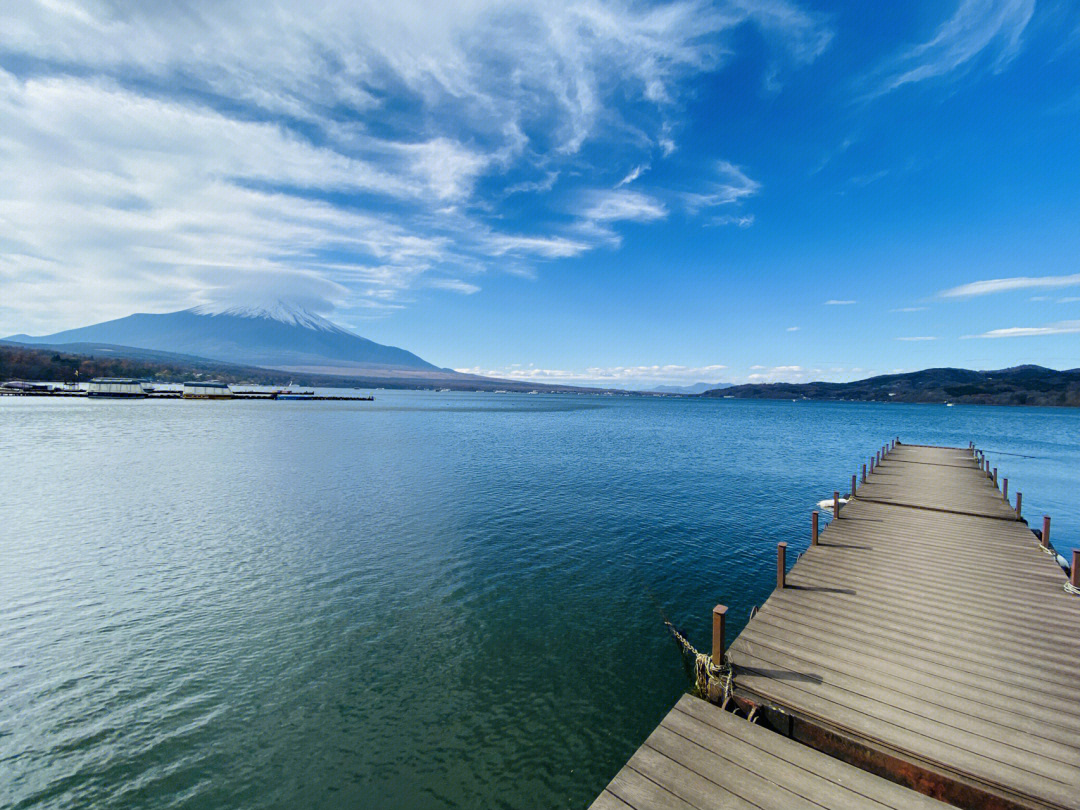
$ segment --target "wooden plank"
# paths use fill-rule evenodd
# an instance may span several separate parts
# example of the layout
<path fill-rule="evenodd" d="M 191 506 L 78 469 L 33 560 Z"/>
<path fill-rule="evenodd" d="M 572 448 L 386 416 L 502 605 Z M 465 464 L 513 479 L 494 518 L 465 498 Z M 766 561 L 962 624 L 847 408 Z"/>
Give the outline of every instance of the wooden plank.
<path fill-rule="evenodd" d="M 808 581 L 827 581 L 856 590 L 860 589 L 872 596 L 885 594 L 886 598 L 938 606 L 954 615 L 966 615 L 980 620 L 984 617 L 993 621 L 998 626 L 1008 626 L 1028 630 L 1035 626 L 1041 636 L 1059 634 L 1053 641 L 1054 648 L 1072 647 L 1080 652 L 1080 638 L 1074 638 L 1076 613 L 1062 587 L 1066 577 L 1040 584 L 1047 590 L 1060 591 L 1062 598 L 1033 602 L 1025 599 L 1032 589 L 999 588 L 992 592 L 985 591 L 973 576 L 964 584 L 950 584 L 949 580 L 924 571 L 928 564 L 923 563 L 923 571 L 899 563 L 884 565 L 853 565 L 838 557 L 827 558 L 819 550 L 814 555 L 809 555 L 798 571 L 789 573 L 787 579 L 793 590 L 801 584 L 800 575 Z"/>
<path fill-rule="evenodd" d="M 590 806 L 589 810 L 636 810 L 605 789 Z"/>
<path fill-rule="evenodd" d="M 1080 768 L 1080 751 L 1075 734 L 1068 732 L 1056 733 L 1037 719 L 1014 710 L 1009 712 L 903 678 L 897 671 L 879 671 L 866 665 L 845 660 L 838 648 L 824 645 L 826 652 L 811 649 L 809 640 L 767 634 L 756 628 L 746 633 L 747 649 L 771 660 L 796 663 L 802 671 L 813 672 L 827 684 L 884 704 L 914 716 L 906 719 L 913 728 L 921 717 L 928 722 L 947 725 L 950 731 L 963 728 L 963 739 L 971 738 L 975 744 L 980 736 L 994 743 L 998 739 L 1008 748 Z"/>
<path fill-rule="evenodd" d="M 913 807 L 942 808 L 940 803 L 827 756 L 823 756 L 807 746 L 792 743 L 783 738 L 783 746 L 775 740 L 775 732 L 751 723 L 740 722 L 737 718 L 700 699 L 684 696 L 676 705 L 676 710 L 701 722 L 721 729 L 727 734 L 763 753 L 782 758 L 793 766 L 814 774 L 869 800 L 891 808 Z"/>
<path fill-rule="evenodd" d="M 868 714 L 843 702 L 818 696 L 817 692 L 805 688 L 806 682 L 797 680 L 805 675 L 771 663 L 750 659 L 741 668 L 736 685 L 777 705 L 796 706 L 799 714 L 819 722 L 826 728 L 835 728 L 875 745 L 880 749 L 940 772 L 952 773 L 1008 794 L 1034 797 L 1052 806 L 1071 808 L 1077 807 L 1076 787 L 1016 767 L 1011 763 L 962 748 L 893 723 L 883 722 L 877 714 Z"/>
<path fill-rule="evenodd" d="M 789 761 L 748 745 L 737 744 L 715 733 L 715 728 L 677 711 L 669 714 L 661 727 L 670 735 L 665 741 L 675 753 L 695 744 L 689 741 L 695 740 L 702 753 L 701 765 L 717 774 L 728 774 L 731 782 L 757 802 L 764 800 L 765 806 L 809 810 L 819 810 L 821 806 L 844 810 L 882 810 L 885 806 L 854 793 L 809 771 L 794 766 Z"/>
<path fill-rule="evenodd" d="M 895 663 L 916 665 L 926 677 L 968 694 L 983 695 L 987 693 L 1013 705 L 1012 701 L 1029 702 L 1049 722 L 1080 733 L 1080 706 L 1075 698 L 1076 690 L 1064 688 L 1056 695 L 1039 688 L 1041 684 L 1014 672 L 1011 667 L 987 666 L 981 660 L 959 658 L 947 644 L 934 648 L 919 644 L 919 637 L 911 636 L 911 642 L 896 641 L 888 634 L 871 631 L 864 624 L 853 622 L 846 624 L 822 620 L 820 616 L 788 611 L 774 604 L 757 613 L 766 626 L 779 618 L 785 625 L 818 639 L 827 640 L 841 648 L 869 656 L 869 661 L 885 666 Z"/>
<path fill-rule="evenodd" d="M 841 644 L 833 637 L 792 633 L 788 628 L 763 621 L 755 624 L 751 638 L 774 649 L 782 649 L 811 662 L 821 658 L 833 665 L 838 671 L 863 677 L 868 681 L 882 684 L 933 706 L 945 706 L 997 724 L 1066 744 L 1077 745 L 1080 733 L 1080 717 L 1070 705 L 1065 712 L 1033 703 L 1022 690 L 986 689 L 981 683 L 969 684 L 955 681 L 928 667 L 920 660 L 866 652 L 871 648 L 850 644 Z M 949 675 L 960 672 L 954 669 Z"/>
<path fill-rule="evenodd" d="M 831 603 L 825 603 L 813 594 L 786 589 L 782 598 L 774 594 L 761 610 L 771 607 L 774 599 L 808 615 L 825 616 L 832 620 L 847 618 L 856 620 L 871 630 L 906 633 L 921 630 L 923 637 L 912 645 L 914 650 L 924 645 L 935 645 L 940 648 L 954 647 L 958 666 L 963 666 L 972 661 L 981 662 L 985 668 L 996 667 L 1017 672 L 1030 680 L 1035 688 L 1057 694 L 1069 700 L 1076 700 L 1076 684 L 1075 669 L 1069 664 L 1058 667 L 1034 655 L 1034 648 L 1026 648 L 1009 636 L 1000 637 L 994 632 L 984 632 L 981 626 L 978 633 L 956 629 L 943 623 L 935 624 L 935 615 L 927 616 L 913 609 L 902 619 L 875 605 L 868 605 L 852 600 L 835 600 Z M 995 656 L 988 656 L 985 648 L 988 643 L 994 644 Z"/>
<path fill-rule="evenodd" d="M 971 605 L 960 601 L 938 598 L 935 603 L 935 591 L 928 589 L 905 589 L 871 577 L 854 576 L 838 579 L 826 571 L 820 572 L 808 565 L 787 576 L 790 590 L 806 594 L 813 600 L 840 605 L 852 604 L 908 617 L 913 622 L 923 621 L 969 634 L 975 627 L 986 634 L 986 639 L 1004 647 L 1039 653 L 1041 658 L 1057 662 L 1069 672 L 1075 672 L 1076 655 L 1080 644 L 1067 625 L 1058 627 L 1056 632 L 1047 632 L 1042 625 L 1053 623 L 1048 620 L 1044 623 L 1037 611 L 1029 615 L 1030 622 L 1024 623 L 1013 614 L 991 606 Z"/>
<path fill-rule="evenodd" d="M 657 728 L 631 761 L 630 767 L 663 787 L 681 800 L 700 810 L 712 810 L 716 808 L 737 808 L 741 810 L 755 810 L 759 805 L 746 801 L 728 788 L 736 786 L 742 774 L 726 775 L 722 773 L 714 773 L 707 777 L 700 772 L 709 770 L 707 764 L 703 762 L 705 750 L 697 746 L 689 746 L 689 751 L 673 751 L 665 748 L 665 733 L 661 727 Z"/>
<path fill-rule="evenodd" d="M 944 810 L 944 804 L 899 786 L 760 727 L 697 698 L 684 695 L 593 804 L 593 810 L 688 810 L 763 810 L 768 807 L 786 810 Z"/>
<path fill-rule="evenodd" d="M 701 779 L 712 784 L 714 790 L 723 785 L 745 802 L 760 807 L 784 807 L 793 810 L 819 810 L 820 806 L 799 793 L 803 786 L 789 784 L 790 774 L 784 772 L 780 777 L 782 784 L 777 784 L 739 766 L 727 758 L 717 755 L 707 748 L 676 733 L 666 726 L 671 721 L 666 718 L 650 737 L 647 746 L 662 753 L 667 757 L 688 763 L 686 767 Z M 719 748 L 728 751 L 735 746 L 725 737 Z M 685 782 L 701 787 L 688 777 Z M 706 735 L 701 740 L 710 741 L 710 737 Z"/>
<path fill-rule="evenodd" d="M 665 788 L 628 766 L 621 770 L 607 787 L 607 791 L 636 810 L 704 810 L 686 802 Z"/>
<path fill-rule="evenodd" d="M 833 669 L 819 668 L 800 658 L 752 641 L 746 641 L 740 652 L 741 659 L 759 670 L 771 668 L 799 680 L 801 687 L 835 703 L 847 705 L 866 716 L 875 718 L 876 725 L 902 728 L 945 743 L 957 750 L 965 750 L 997 763 L 1006 762 L 1022 770 L 1049 780 L 1056 780 L 1059 774 L 1076 766 L 1060 757 L 1033 751 L 1030 738 L 1002 727 L 995 731 L 991 726 L 942 707 L 931 707 L 910 699 L 893 689 L 846 675 Z M 1066 751 L 1065 746 L 1054 746 L 1055 750 Z"/>

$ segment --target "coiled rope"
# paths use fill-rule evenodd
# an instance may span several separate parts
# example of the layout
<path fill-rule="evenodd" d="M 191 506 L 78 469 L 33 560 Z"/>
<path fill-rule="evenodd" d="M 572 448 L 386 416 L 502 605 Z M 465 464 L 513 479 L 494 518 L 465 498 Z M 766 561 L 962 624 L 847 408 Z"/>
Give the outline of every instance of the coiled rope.
<path fill-rule="evenodd" d="M 664 620 L 666 625 L 680 646 L 683 654 L 692 664 L 693 668 L 696 692 L 701 697 L 719 705 L 726 704 L 731 695 L 734 671 L 725 657 L 720 667 L 713 664 L 711 657 L 697 651 L 681 632 L 677 630 L 670 621 Z"/>

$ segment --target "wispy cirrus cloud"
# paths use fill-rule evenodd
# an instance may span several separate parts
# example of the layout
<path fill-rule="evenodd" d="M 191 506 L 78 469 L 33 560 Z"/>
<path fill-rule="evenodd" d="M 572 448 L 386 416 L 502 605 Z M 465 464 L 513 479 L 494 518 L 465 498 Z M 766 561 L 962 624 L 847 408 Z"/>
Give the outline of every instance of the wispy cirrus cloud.
<path fill-rule="evenodd" d="M 627 173 L 616 185 L 617 188 L 627 185 L 638 179 L 644 172 L 648 171 L 650 167 L 649 164 L 639 164 Z"/>
<path fill-rule="evenodd" d="M 643 223 L 665 218 L 668 212 L 663 203 L 647 194 L 626 189 L 617 189 L 609 191 L 600 191 L 587 195 L 588 204 L 583 213 L 584 218 L 592 222 L 605 223 L 623 221 Z"/>
<path fill-rule="evenodd" d="M 726 214 L 718 216 L 712 218 L 707 224 L 717 226 L 722 226 L 733 225 L 739 228 L 747 228 L 754 224 L 755 218 L 753 214 L 741 215 L 734 215 Z"/>
<path fill-rule="evenodd" d="M 915 342 L 934 341 L 938 339 L 936 336 L 904 336 L 900 337 L 896 337 L 895 340 L 905 342 Z"/>
<path fill-rule="evenodd" d="M 0 7 L 0 121 L 0 284 L 7 313 L 20 312 L 18 328 L 74 326 L 86 319 L 202 303 L 210 296 L 282 282 L 329 307 L 369 312 L 406 303 L 411 290 L 478 288 L 483 273 L 497 268 L 528 275 L 534 265 L 616 245 L 618 223 L 659 221 L 668 211 L 661 193 L 591 199 L 592 233 L 566 218 L 567 203 L 611 182 L 599 155 L 635 166 L 618 190 L 639 179 L 649 163 L 675 152 L 688 80 L 723 68 L 735 53 L 736 31 L 750 25 L 765 34 L 779 60 L 802 65 L 824 50 L 832 34 L 822 19 L 783 0 L 679 0 L 651 6 L 617 2 L 545 3 L 485 0 L 467 4 L 331 2 L 312 7 L 297 0 L 276 0 L 258 5 L 179 2 L 111 6 L 87 0 L 64 3 L 24 2 Z M 500 209 L 501 201 L 539 200 L 517 219 Z M 719 202 L 726 191 L 711 184 L 703 192 Z"/>
<path fill-rule="evenodd" d="M 1071 334 L 1080 334 L 1080 320 L 1068 320 L 1037 327 L 1015 327 L 995 329 L 979 334 L 966 335 L 962 336 L 963 339 L 986 338 L 1032 337 Z"/>
<path fill-rule="evenodd" d="M 1080 286 L 1080 273 L 1069 275 L 1032 277 L 1016 277 L 992 279 L 973 282 L 940 291 L 937 295 L 942 298 L 963 298 L 1028 289 L 1048 289 Z"/>
<path fill-rule="evenodd" d="M 909 48 L 882 65 L 868 80 L 873 86 L 871 96 L 885 94 L 903 86 L 945 76 L 959 74 L 979 63 L 992 71 L 999 70 L 1015 57 L 1022 45 L 1023 34 L 1035 10 L 1035 0 L 962 0 L 953 15 L 940 25 L 929 40 Z"/>
<path fill-rule="evenodd" d="M 825 300 L 824 305 L 831 306 L 841 306 L 854 305 L 858 303 L 856 300 L 844 299 L 830 299 L 826 301 Z"/>
<path fill-rule="evenodd" d="M 716 179 L 707 182 L 705 191 L 699 192 L 687 192 L 682 195 L 687 210 L 691 213 L 697 213 L 704 208 L 737 204 L 746 198 L 756 195 L 761 191 L 761 183 L 752 179 L 740 168 L 727 161 L 720 161 L 715 165 Z"/>

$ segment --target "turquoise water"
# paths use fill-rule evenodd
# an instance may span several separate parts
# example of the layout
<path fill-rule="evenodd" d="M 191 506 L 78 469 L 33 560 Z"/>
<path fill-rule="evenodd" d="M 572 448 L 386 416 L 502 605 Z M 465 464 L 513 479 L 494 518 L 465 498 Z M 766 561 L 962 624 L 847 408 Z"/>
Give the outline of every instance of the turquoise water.
<path fill-rule="evenodd" d="M 725 602 L 735 633 L 775 583 L 775 542 L 805 548 L 812 504 L 846 487 L 859 462 L 889 439 L 965 446 L 973 439 L 1023 494 L 1027 516 L 1053 515 L 1052 538 L 1060 550 L 1080 545 L 1080 410 L 993 407 L 380 392 L 376 403 L 113 401 L 1 398 L 0 407 L 0 808 L 584 808 L 688 686 L 676 649 L 661 623 L 662 610 L 705 648 L 711 607 Z"/>

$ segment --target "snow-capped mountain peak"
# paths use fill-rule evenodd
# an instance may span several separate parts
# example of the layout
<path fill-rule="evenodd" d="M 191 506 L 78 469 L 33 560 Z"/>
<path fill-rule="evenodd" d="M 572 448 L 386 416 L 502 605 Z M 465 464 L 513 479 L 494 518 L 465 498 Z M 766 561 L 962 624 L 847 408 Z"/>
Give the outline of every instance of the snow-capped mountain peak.
<path fill-rule="evenodd" d="M 297 304 L 280 300 L 264 305 L 247 305 L 207 304 L 191 308 L 189 312 L 199 315 L 226 315 L 246 318 L 275 320 L 288 325 L 329 332 L 341 332 L 346 331 L 322 316 Z"/>
<path fill-rule="evenodd" d="M 324 373 L 356 373 L 359 369 L 400 370 L 410 373 L 440 371 L 436 366 L 403 349 L 374 342 L 336 325 L 302 305 L 280 300 L 263 305 L 211 304 L 171 313 L 141 313 L 114 320 L 40 337 L 20 336 L 22 343 L 98 343 L 177 353 L 230 363 L 302 370 L 309 369 Z"/>

